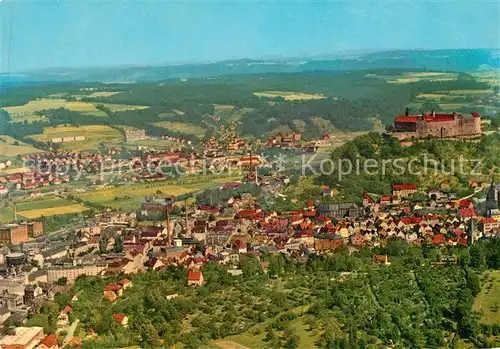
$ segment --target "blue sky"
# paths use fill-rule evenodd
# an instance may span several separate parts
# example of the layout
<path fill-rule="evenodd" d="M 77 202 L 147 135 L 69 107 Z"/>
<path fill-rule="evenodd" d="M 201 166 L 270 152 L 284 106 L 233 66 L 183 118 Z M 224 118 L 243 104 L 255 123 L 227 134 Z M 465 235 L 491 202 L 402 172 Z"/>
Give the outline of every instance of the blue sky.
<path fill-rule="evenodd" d="M 494 1 L 375 1 L 331 1 L 327 2 L 255 1 L 238 2 L 192 1 L 104 2 L 88 1 L 37 1 L 3 0 L 0 5 L 2 27 L 1 34 L 2 72 L 12 72 L 51 67 L 109 66 L 129 64 L 176 64 L 194 62 L 205 62 L 239 58 L 290 57 L 308 57 L 357 50 L 372 50 L 422 48 L 499 48 L 500 2 Z"/>

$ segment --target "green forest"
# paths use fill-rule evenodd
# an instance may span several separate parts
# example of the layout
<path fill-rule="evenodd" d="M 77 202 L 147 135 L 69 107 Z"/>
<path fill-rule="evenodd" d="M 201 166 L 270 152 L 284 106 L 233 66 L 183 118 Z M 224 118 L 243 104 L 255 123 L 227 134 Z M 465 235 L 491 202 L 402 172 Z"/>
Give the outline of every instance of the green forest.
<path fill-rule="evenodd" d="M 4 110 L 0 114 L 0 134 L 6 134 L 18 139 L 35 143 L 25 136 L 42 133 L 44 127 L 67 124 L 74 125 L 104 124 L 133 126 L 145 129 L 152 135 L 166 134 L 194 140 L 193 136 L 155 126 L 151 123 L 165 120 L 197 125 L 210 130 L 220 123 L 240 122 L 240 134 L 263 138 L 282 128 L 304 133 L 305 140 L 318 137 L 325 131 L 343 130 L 348 131 L 371 130 L 375 119 L 389 125 L 395 116 L 404 112 L 405 107 L 415 101 L 416 95 L 440 91 L 490 89 L 489 85 L 477 81 L 469 74 L 459 73 L 457 79 L 448 81 L 423 80 L 408 84 L 394 84 L 376 76 L 396 76 L 405 72 L 397 70 L 365 70 L 349 72 L 316 72 L 237 75 L 192 79 L 186 81 L 168 80 L 162 83 L 110 84 L 74 83 L 14 85 L 3 91 L 1 107 L 18 106 L 39 98 L 49 97 L 57 94 L 68 101 L 75 101 L 75 95 L 84 102 L 150 106 L 146 109 L 114 112 L 103 105 L 97 105 L 98 109 L 106 113 L 109 117 L 98 117 L 64 109 L 42 110 L 39 114 L 44 115 L 46 119 L 30 122 L 14 122 Z M 258 97 L 253 94 L 265 90 L 317 94 L 324 95 L 322 99 L 288 101 L 281 97 L 268 98 Z M 235 117 L 214 120 L 214 116 L 219 113 L 213 105 L 233 105 Z M 429 99 L 414 111 L 440 110 L 439 104 Z M 99 91 L 120 92 L 106 97 L 89 97 L 89 88 Z M 180 110 L 183 114 L 176 114 L 171 110 Z M 464 105 L 463 111 L 471 109 Z M 474 107 L 479 112 L 485 111 Z"/>

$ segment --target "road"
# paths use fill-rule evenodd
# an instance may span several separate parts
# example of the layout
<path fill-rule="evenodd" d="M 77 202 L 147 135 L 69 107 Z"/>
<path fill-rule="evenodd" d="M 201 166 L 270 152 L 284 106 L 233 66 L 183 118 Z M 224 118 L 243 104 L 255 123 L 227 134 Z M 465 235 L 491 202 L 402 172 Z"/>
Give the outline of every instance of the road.
<path fill-rule="evenodd" d="M 76 330 L 77 326 L 80 321 L 79 319 L 76 319 L 71 325 L 68 329 L 67 334 L 64 340 L 64 344 L 66 344 L 73 338 L 75 330 Z"/>

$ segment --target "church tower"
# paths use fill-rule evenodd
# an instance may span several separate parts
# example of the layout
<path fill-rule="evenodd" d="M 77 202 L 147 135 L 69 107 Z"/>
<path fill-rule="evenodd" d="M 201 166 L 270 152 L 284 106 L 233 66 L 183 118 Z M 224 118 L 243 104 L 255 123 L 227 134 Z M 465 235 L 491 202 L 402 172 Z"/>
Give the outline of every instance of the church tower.
<path fill-rule="evenodd" d="M 468 230 L 467 241 L 467 245 L 470 246 L 473 244 L 476 237 L 475 225 L 474 220 L 473 218 L 470 218 L 468 224 Z"/>
<path fill-rule="evenodd" d="M 499 207 L 497 200 L 497 193 L 496 186 L 492 178 L 492 182 L 489 188 L 486 196 L 485 209 L 485 213 L 487 218 L 490 218 L 493 214 L 493 213 L 498 211 Z"/>

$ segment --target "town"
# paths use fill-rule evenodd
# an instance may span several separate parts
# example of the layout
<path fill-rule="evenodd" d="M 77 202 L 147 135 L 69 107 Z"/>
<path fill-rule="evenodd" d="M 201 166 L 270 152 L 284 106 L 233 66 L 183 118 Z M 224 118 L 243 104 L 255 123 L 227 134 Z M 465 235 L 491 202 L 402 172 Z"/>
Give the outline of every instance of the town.
<path fill-rule="evenodd" d="M 0 260 L 2 264 L 0 284 L 0 325 L 16 324 L 0 342 L 3 348 L 53 348 L 78 345 L 95 337 L 95 329 L 86 328 L 87 334 L 84 338 L 74 335 L 75 323 L 68 320 L 73 305 L 78 299 L 78 293 L 59 311 L 55 333 L 45 333 L 43 327 L 23 327 L 30 317 L 39 313 L 44 304 L 58 294 L 71 293 L 72 286 L 83 276 L 93 276 L 112 280 L 102 290 L 102 297 L 112 304 L 120 299 L 134 283 L 134 276 L 149 272 L 159 272 L 170 267 L 183 267 L 186 271 L 185 285 L 194 287 L 204 285 L 204 266 L 208 263 L 221 264 L 233 278 L 242 276 L 241 260 L 247 256 L 256 257 L 262 270 L 268 272 L 269 264 L 262 256 L 281 255 L 304 264 L 314 256 L 329 255 L 346 248 L 352 253 L 364 249 L 376 249 L 387 245 L 389 241 L 399 240 L 417 248 L 431 247 L 441 250 L 452 247 L 469 247 L 483 239 L 500 238 L 500 186 L 493 181 L 468 181 L 477 193 L 486 193 L 480 205 L 471 196 L 459 197 L 451 191 L 438 188 L 421 189 L 414 183 L 396 183 L 386 195 L 372 195 L 365 189 L 357 202 L 329 203 L 335 192 L 327 186 L 318 187 L 317 199 L 305 202 L 302 208 L 278 212 L 262 207 L 250 187 L 272 188 L 275 192 L 289 183 L 289 173 L 266 176 L 259 175 L 257 169 L 266 165 L 261 154 L 236 152 L 245 142 L 234 137 L 219 142 L 212 138 L 205 144 L 203 154 L 181 150 L 169 152 L 149 152 L 124 162 L 106 154 L 70 152 L 56 152 L 25 155 L 22 159 L 38 170 L 13 174 L 3 177 L 2 195 L 12 191 L 31 197 L 42 194 L 38 188 L 55 186 L 75 180 L 75 176 L 83 169 L 86 175 L 99 172 L 104 161 L 120 162 L 119 168 L 140 168 L 134 176 L 124 171 L 121 181 L 165 181 L 162 173 L 153 174 L 148 170 L 176 164 L 201 170 L 202 166 L 237 166 L 241 179 L 220 184 L 220 199 L 207 205 L 161 193 L 144 197 L 142 203 L 131 210 L 103 210 L 88 218 L 80 225 L 62 235 L 45 234 L 41 220 L 15 221 L 0 225 Z M 289 148 L 301 140 L 301 134 L 279 135 L 269 140 L 267 147 Z M 440 253 L 432 263 L 439 264 L 458 263 L 455 257 Z M 128 314 L 114 313 L 111 320 L 126 328 L 129 323 Z M 372 253 L 373 264 L 390 265 L 390 256 Z M 327 142 L 329 138 L 326 134 L 318 143 Z M 70 170 L 61 176 L 62 166 Z M 401 117 L 396 117 L 396 126 L 402 122 Z M 167 299 L 176 298 L 174 292 Z"/>

